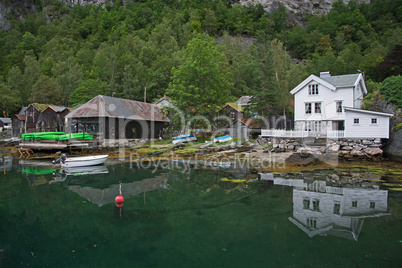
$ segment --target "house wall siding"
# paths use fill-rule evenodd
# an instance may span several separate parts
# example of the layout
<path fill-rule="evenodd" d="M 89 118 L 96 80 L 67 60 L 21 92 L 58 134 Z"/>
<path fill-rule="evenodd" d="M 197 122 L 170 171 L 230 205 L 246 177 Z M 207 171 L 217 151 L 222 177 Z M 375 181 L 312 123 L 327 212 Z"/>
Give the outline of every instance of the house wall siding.
<path fill-rule="evenodd" d="M 387 116 L 364 113 L 352 111 L 346 111 L 345 130 L 345 137 L 352 138 L 384 138 L 389 139 L 389 117 Z M 377 118 L 377 124 L 372 124 L 371 122 L 372 118 Z M 353 120 L 359 118 L 359 124 L 355 124 Z"/>
<path fill-rule="evenodd" d="M 300 90 L 295 94 L 295 121 L 314 120 L 345 120 L 345 113 L 336 113 L 336 101 L 342 101 L 342 106 L 353 107 L 354 103 L 353 98 L 353 92 L 352 88 L 343 88 L 333 91 L 325 86 L 320 84 L 318 85 L 319 93 L 318 95 L 308 95 L 308 86 L 313 84 L 317 84 L 314 80 Z M 314 105 L 312 105 L 312 114 L 305 114 L 305 103 L 315 103 L 317 102 L 321 103 L 321 114 L 316 114 L 314 110 Z"/>

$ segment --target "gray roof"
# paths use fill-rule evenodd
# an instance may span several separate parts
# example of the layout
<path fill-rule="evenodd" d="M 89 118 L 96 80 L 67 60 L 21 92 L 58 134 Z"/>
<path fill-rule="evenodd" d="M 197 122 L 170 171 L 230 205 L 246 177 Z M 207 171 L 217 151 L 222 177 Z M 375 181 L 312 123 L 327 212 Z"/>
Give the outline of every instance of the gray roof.
<path fill-rule="evenodd" d="M 61 112 L 65 110 L 66 109 L 68 108 L 66 107 L 62 107 L 58 106 L 48 105 L 55 110 L 57 112 Z"/>
<path fill-rule="evenodd" d="M 23 106 L 18 114 L 21 115 L 25 115 L 25 110 L 29 107 L 25 107 Z"/>
<path fill-rule="evenodd" d="M 67 115 L 67 118 L 98 117 L 127 118 L 134 120 L 144 120 L 155 121 L 170 122 L 161 111 L 159 107 L 153 104 L 130 100 L 112 97 L 108 96 L 98 95 L 89 101 Z"/>
<path fill-rule="evenodd" d="M 10 124 L 11 122 L 11 118 L 8 118 L 0 117 L 0 121 L 1 121 L 5 124 Z"/>
<path fill-rule="evenodd" d="M 250 96 L 242 96 L 242 97 L 238 99 L 235 103 L 235 104 L 240 105 L 247 105 L 252 97 Z"/>
<path fill-rule="evenodd" d="M 355 84 L 359 76 L 359 74 L 351 74 L 347 75 L 341 75 L 337 76 L 321 77 L 321 79 L 322 79 L 337 87 L 347 86 L 351 86 Z"/>

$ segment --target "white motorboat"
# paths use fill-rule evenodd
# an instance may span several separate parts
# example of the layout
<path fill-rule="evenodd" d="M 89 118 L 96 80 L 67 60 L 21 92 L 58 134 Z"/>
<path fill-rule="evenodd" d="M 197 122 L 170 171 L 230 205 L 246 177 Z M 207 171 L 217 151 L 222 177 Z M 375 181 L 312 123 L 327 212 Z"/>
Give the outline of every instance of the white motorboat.
<path fill-rule="evenodd" d="M 62 154 L 60 158 L 52 162 L 55 164 L 60 162 L 61 167 L 65 168 L 74 167 L 82 167 L 99 165 L 104 164 L 104 163 L 107 159 L 108 155 L 97 155 L 91 156 L 75 157 L 69 158 L 64 154 Z"/>

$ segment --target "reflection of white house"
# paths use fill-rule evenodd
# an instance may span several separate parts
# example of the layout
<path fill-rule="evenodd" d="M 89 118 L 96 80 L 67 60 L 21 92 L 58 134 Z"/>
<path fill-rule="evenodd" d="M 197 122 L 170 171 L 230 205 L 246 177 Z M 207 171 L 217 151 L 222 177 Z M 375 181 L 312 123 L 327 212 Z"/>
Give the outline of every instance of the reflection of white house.
<path fill-rule="evenodd" d="M 343 188 L 327 186 L 325 181 L 315 181 L 312 183 L 307 183 L 302 179 L 287 179 L 275 177 L 272 173 L 260 173 L 261 180 L 266 180 L 273 181 L 275 185 L 293 186 L 293 217 L 289 217 L 289 220 L 311 237 L 318 235 L 332 235 L 357 240 L 363 225 L 365 218 L 379 217 L 387 215 L 387 203 L 388 191 L 375 189 L 351 188 Z"/>
<path fill-rule="evenodd" d="M 294 95 L 295 107 L 295 132 L 299 134 L 292 136 L 321 136 L 355 138 L 389 138 L 389 120 L 392 114 L 369 111 L 360 109 L 361 107 L 364 94 L 368 94 L 362 74 L 354 74 L 333 76 L 328 72 L 321 72 L 320 77 L 311 75 L 290 92 Z M 270 131 L 261 134 L 268 136 Z M 285 136 L 290 133 L 284 133 Z"/>
<path fill-rule="evenodd" d="M 387 215 L 391 215 L 387 212 L 387 203 L 388 191 L 384 190 L 368 189 L 357 188 L 353 189 L 347 188 L 329 187 L 325 185 L 325 181 L 316 181 L 304 189 L 293 189 L 293 216 L 288 219 L 311 237 L 318 235 L 332 235 L 357 240 L 363 225 L 365 218 L 379 217 Z"/>

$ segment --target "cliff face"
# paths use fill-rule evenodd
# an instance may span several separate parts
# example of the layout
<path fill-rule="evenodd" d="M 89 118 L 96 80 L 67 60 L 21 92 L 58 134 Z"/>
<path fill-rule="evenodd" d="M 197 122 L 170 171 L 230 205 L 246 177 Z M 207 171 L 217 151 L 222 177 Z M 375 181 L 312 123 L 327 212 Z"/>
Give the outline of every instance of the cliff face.
<path fill-rule="evenodd" d="M 38 12 L 33 0 L 0 0 L 0 30 L 10 30 L 10 24 L 7 17 L 10 12 L 12 12 L 18 16 L 21 20 L 24 19 L 24 15 L 33 13 Z M 65 5 L 72 6 L 76 4 L 85 5 L 91 4 L 98 5 L 103 5 L 107 2 L 113 2 L 113 0 L 57 0 Z M 42 2 L 47 2 L 46 0 Z M 127 1 L 123 1 L 123 3 Z"/>
<path fill-rule="evenodd" d="M 244 5 L 251 4 L 262 4 L 265 10 L 271 13 L 278 8 L 280 4 L 284 5 L 287 11 L 294 13 L 299 13 L 303 15 L 320 14 L 326 14 L 332 9 L 332 4 L 339 0 L 240 0 L 239 2 Z M 358 3 L 370 3 L 370 0 L 357 0 Z M 343 0 L 346 5 L 350 0 Z"/>
<path fill-rule="evenodd" d="M 326 14 L 331 10 L 333 1 L 334 2 L 338 0 L 238 0 L 233 2 L 245 5 L 252 4 L 262 4 L 265 10 L 266 11 L 271 13 L 278 8 L 280 4 L 284 5 L 286 10 L 292 15 L 288 16 L 290 20 L 297 23 L 302 24 L 302 18 L 307 15 L 319 14 Z M 2 0 L 0 3 L 0 30 L 10 30 L 10 25 L 7 19 L 7 15 L 11 10 L 23 19 L 23 15 L 29 13 L 36 12 L 36 8 L 32 0 Z M 84 5 L 92 4 L 97 5 L 103 5 L 107 2 L 114 2 L 114 0 L 57 0 L 65 5 L 72 6 L 77 4 Z M 357 0 L 358 3 L 369 3 L 371 0 Z M 346 4 L 350 0 L 343 0 Z M 123 0 L 123 5 L 128 0 Z"/>

